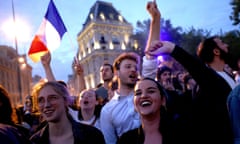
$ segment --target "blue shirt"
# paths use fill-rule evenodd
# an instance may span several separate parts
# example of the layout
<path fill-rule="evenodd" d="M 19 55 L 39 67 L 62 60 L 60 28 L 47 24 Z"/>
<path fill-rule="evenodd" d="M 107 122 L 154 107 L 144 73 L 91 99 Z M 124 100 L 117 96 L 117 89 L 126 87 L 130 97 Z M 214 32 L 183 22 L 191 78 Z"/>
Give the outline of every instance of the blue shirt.
<path fill-rule="evenodd" d="M 234 144 L 240 144 L 240 85 L 237 86 L 233 89 L 229 95 L 227 102 L 230 118 L 232 125 L 234 136 Z"/>
<path fill-rule="evenodd" d="M 123 133 L 128 131 L 129 130 L 134 129 L 140 126 L 140 118 L 139 114 L 135 111 L 134 107 L 133 98 L 134 97 L 133 92 L 131 93 L 127 96 L 121 96 L 116 92 L 115 92 L 113 97 L 102 109 L 100 117 L 100 128 L 104 136 L 105 140 L 107 144 L 116 144 L 118 137 L 120 137 Z"/>

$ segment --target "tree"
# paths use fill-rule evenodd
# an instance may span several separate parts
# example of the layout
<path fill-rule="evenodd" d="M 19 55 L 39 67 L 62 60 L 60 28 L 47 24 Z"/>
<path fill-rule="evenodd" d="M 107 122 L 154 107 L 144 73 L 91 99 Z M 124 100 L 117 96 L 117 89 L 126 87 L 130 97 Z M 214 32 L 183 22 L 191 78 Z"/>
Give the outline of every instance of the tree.
<path fill-rule="evenodd" d="M 171 41 L 177 44 L 180 44 L 181 36 L 182 28 L 178 26 L 179 27 L 173 27 L 170 20 L 167 20 L 161 19 L 161 40 L 164 40 Z"/>
<path fill-rule="evenodd" d="M 143 22 L 137 21 L 136 27 L 137 25 L 137 27 L 135 31 L 136 31 L 135 34 L 132 35 L 131 38 L 137 41 L 138 45 L 137 53 L 142 57 L 144 55 L 144 51 L 146 44 L 148 36 L 149 31 L 150 23 L 151 22 L 149 18 L 148 20 L 144 20 Z"/>
<path fill-rule="evenodd" d="M 196 29 L 192 27 L 190 29 L 182 33 L 181 42 L 180 40 L 180 45 L 187 51 L 191 54 L 194 55 L 196 54 L 196 51 L 199 44 L 203 39 L 210 36 L 211 32 L 206 30 L 200 29 Z"/>
<path fill-rule="evenodd" d="M 161 36 L 161 40 L 165 40 L 175 42 L 173 43 L 179 44 L 181 39 L 181 34 L 182 28 L 180 27 L 173 27 L 170 20 L 167 20 L 161 19 L 161 33 L 160 31 Z M 143 22 L 138 21 L 136 25 L 137 27 L 135 31 L 137 31 L 130 37 L 134 39 L 138 42 L 138 43 L 140 50 L 139 54 L 142 56 L 144 53 L 144 51 L 146 44 L 149 32 L 150 22 L 151 22 L 149 18 L 148 20 L 144 20 Z"/>
<path fill-rule="evenodd" d="M 232 31 L 226 33 L 221 37 L 223 41 L 229 45 L 229 52 L 231 57 L 230 58 L 229 64 L 233 69 L 237 69 L 237 59 L 239 59 L 240 57 L 240 32 L 236 30 Z"/>
<path fill-rule="evenodd" d="M 239 18 L 240 14 L 239 16 L 240 12 L 240 0 L 231 0 L 233 1 L 229 4 L 232 5 L 232 10 L 233 10 L 230 16 L 230 18 L 233 22 L 233 25 L 239 25 L 240 23 L 240 16 Z"/>
<path fill-rule="evenodd" d="M 182 27 L 173 27 L 170 20 L 167 20 L 161 19 L 161 40 L 165 40 L 174 42 L 182 47 L 191 54 L 194 55 L 196 54 L 196 51 L 199 44 L 202 40 L 211 36 L 211 31 L 206 30 L 202 29 L 196 29 L 192 27 L 188 30 L 182 31 Z M 236 61 L 240 56 L 240 32 L 236 30 L 224 33 L 220 32 L 220 36 L 224 42 L 225 42 L 230 45 L 229 50 L 231 57 L 230 63 L 229 63 L 232 68 L 236 68 Z M 144 51 L 149 32 L 150 20 L 145 20 L 142 22 L 138 21 L 137 24 L 136 32 L 132 36 L 133 39 L 137 41 L 138 45 L 138 49 L 137 53 L 139 53 L 141 57 L 144 55 Z M 164 57 L 166 61 L 172 61 L 172 59 L 168 57 Z"/>

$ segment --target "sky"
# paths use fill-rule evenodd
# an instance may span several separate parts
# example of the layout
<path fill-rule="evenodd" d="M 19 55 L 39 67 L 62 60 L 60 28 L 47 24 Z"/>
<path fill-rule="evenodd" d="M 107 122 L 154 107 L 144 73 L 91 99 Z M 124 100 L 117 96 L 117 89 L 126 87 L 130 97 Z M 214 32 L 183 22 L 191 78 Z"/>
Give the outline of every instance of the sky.
<path fill-rule="evenodd" d="M 223 0 L 219 1 L 213 0 L 156 0 L 162 16 L 165 20 L 169 19 L 174 27 L 181 26 L 185 31 L 193 27 L 196 29 L 203 29 L 212 31 L 212 34 L 218 34 L 221 32 L 219 31 L 226 32 L 236 29 L 240 30 L 239 27 L 233 26 L 229 18 L 232 11 L 230 4 L 231 0 Z M 77 41 L 77 34 L 82 30 L 82 26 L 86 19 L 90 9 L 97 0 L 54 0 L 54 1 L 59 13 L 63 20 L 68 32 L 64 34 L 60 47 L 53 52 L 51 64 L 56 79 L 67 81 L 68 79 L 68 75 L 72 73 L 71 65 L 73 58 L 76 54 L 78 48 Z M 13 0 L 16 20 L 19 26 L 20 36 L 18 36 L 18 50 L 19 54 L 27 54 L 32 41 L 41 23 L 46 12 L 49 0 Z M 148 0 L 103 0 L 109 2 L 121 13 L 123 17 L 135 27 L 138 20 L 142 21 L 151 18 L 145 8 Z M 14 38 L 10 36 L 11 32 L 8 27 L 10 27 L 12 23 L 7 23 L 13 21 L 12 5 L 11 0 L 0 0 L 0 45 L 5 45 L 15 47 Z M 27 62 L 33 67 L 32 75 L 39 75 L 45 78 L 45 74 L 41 62 L 33 63 L 28 57 Z"/>

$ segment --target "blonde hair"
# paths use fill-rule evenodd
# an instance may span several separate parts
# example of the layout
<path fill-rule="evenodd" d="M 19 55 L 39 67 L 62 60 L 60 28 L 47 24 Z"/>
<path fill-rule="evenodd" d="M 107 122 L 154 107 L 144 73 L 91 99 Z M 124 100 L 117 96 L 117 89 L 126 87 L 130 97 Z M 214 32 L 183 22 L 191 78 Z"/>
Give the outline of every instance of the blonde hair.
<path fill-rule="evenodd" d="M 32 95 L 33 97 L 33 103 L 36 105 L 38 105 L 38 97 L 41 90 L 47 86 L 51 86 L 55 92 L 59 94 L 61 97 L 62 95 L 64 99 L 68 104 L 69 106 L 70 102 L 70 95 L 66 87 L 67 86 L 65 86 L 62 84 L 56 81 L 52 81 L 44 82 L 46 81 L 42 81 L 38 83 L 33 87 Z"/>

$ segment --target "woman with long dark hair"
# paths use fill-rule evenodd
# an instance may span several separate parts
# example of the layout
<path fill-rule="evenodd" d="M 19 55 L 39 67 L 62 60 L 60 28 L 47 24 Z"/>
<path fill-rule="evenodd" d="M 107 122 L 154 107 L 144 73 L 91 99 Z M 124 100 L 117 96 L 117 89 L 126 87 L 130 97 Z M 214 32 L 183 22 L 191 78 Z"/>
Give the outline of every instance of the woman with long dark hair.
<path fill-rule="evenodd" d="M 142 144 L 146 143 L 151 144 L 166 144 L 170 143 L 171 132 L 169 128 L 170 125 L 165 106 L 167 97 L 166 93 L 164 89 L 158 82 L 153 79 L 149 78 L 141 78 L 136 84 L 134 91 L 134 104 L 136 111 L 140 114 L 141 120 L 141 125 L 139 128 L 131 130 L 123 134 L 120 138 L 118 142 L 118 144 Z"/>

